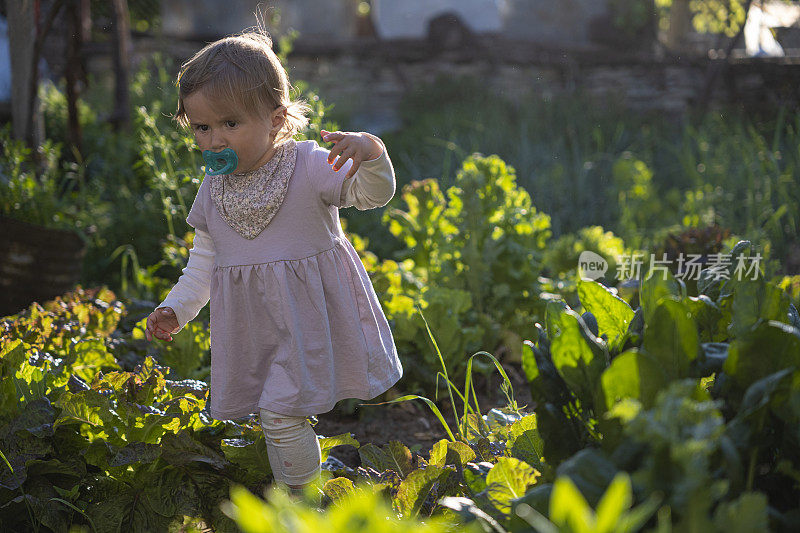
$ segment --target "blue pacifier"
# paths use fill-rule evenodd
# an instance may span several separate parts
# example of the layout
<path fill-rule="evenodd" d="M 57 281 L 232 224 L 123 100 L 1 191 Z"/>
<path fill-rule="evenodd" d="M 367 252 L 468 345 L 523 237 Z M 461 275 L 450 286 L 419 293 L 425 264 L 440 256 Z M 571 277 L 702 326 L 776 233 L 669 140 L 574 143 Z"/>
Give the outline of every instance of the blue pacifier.
<path fill-rule="evenodd" d="M 238 156 L 232 149 L 227 148 L 219 152 L 215 152 L 210 150 L 203 150 L 202 156 L 206 166 L 206 173 L 210 175 L 215 175 L 228 174 L 234 171 L 238 165 Z"/>

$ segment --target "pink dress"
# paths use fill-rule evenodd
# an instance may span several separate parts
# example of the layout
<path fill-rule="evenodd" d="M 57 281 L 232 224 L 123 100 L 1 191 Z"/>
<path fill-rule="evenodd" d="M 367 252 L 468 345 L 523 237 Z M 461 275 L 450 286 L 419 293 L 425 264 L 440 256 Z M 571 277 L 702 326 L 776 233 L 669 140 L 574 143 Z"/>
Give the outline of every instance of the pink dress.
<path fill-rule="evenodd" d="M 314 141 L 297 142 L 297 161 L 280 208 L 263 231 L 251 241 L 241 236 L 220 216 L 210 195 L 210 176 L 205 177 L 186 219 L 192 227 L 210 233 L 216 251 L 210 284 L 211 367 L 209 412 L 213 418 L 223 420 L 247 416 L 262 408 L 292 416 L 306 416 L 330 411 L 338 400 L 347 398 L 372 399 L 394 385 L 403 374 L 390 328 L 370 280 L 355 249 L 345 237 L 339 219 L 340 195 L 348 164 L 336 173 L 326 161 L 328 153 Z"/>

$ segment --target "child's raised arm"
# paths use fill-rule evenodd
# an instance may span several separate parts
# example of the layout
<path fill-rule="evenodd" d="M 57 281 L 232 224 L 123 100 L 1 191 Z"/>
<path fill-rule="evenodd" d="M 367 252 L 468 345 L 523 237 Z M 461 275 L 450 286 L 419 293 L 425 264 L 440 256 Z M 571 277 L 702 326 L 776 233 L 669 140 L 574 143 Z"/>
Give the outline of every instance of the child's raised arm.
<path fill-rule="evenodd" d="M 343 181 L 339 198 L 339 208 L 354 206 L 360 211 L 385 206 L 394 195 L 396 187 L 394 169 L 384 144 L 378 136 L 365 132 L 354 133 L 342 132 L 329 132 L 321 130 L 323 140 L 337 143 L 327 156 L 327 163 L 331 165 L 334 172 L 347 171 Z"/>

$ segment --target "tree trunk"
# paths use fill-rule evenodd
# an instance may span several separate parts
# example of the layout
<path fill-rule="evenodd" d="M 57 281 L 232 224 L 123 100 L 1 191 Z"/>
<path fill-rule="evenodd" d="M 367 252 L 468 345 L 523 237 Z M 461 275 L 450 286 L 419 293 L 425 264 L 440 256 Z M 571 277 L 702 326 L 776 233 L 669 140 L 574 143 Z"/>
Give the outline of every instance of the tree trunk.
<path fill-rule="evenodd" d="M 116 130 L 127 128 L 130 123 L 130 103 L 129 84 L 131 67 L 130 62 L 132 47 L 129 14 L 127 0 L 112 0 L 114 23 L 113 39 L 114 53 L 115 87 L 115 107 L 110 120 Z"/>
<path fill-rule="evenodd" d="M 35 31 L 34 0 L 19 0 L 6 3 L 8 24 L 9 47 L 11 64 L 12 104 L 12 135 L 15 139 L 24 140 L 33 146 L 38 144 L 39 137 L 32 127 L 38 122 L 29 117 L 29 110 L 37 108 L 29 101 L 36 96 L 29 91 L 35 72 L 34 52 L 36 35 Z"/>
<path fill-rule="evenodd" d="M 68 33 L 67 54 L 65 77 L 68 118 L 68 142 L 71 148 L 69 156 L 79 159 L 82 152 L 82 134 L 78 111 L 78 100 L 80 95 L 79 80 L 86 78 L 81 57 L 81 50 L 84 40 L 82 18 L 82 11 L 85 2 L 81 0 L 71 0 L 68 7 L 67 14 Z"/>
<path fill-rule="evenodd" d="M 752 0 L 746 0 L 744 7 L 745 17 L 744 21 L 736 34 L 726 47 L 723 58 L 711 61 L 706 72 L 705 80 L 698 103 L 698 107 L 703 115 L 706 113 L 709 107 L 711 99 L 719 77 L 728 67 L 732 51 L 744 33 L 744 29 L 752 2 Z"/>
<path fill-rule="evenodd" d="M 692 15 L 690 9 L 690 0 L 673 0 L 669 14 L 669 27 L 666 39 L 666 45 L 669 50 L 674 51 L 679 51 L 685 48 L 685 38 L 691 26 Z"/>

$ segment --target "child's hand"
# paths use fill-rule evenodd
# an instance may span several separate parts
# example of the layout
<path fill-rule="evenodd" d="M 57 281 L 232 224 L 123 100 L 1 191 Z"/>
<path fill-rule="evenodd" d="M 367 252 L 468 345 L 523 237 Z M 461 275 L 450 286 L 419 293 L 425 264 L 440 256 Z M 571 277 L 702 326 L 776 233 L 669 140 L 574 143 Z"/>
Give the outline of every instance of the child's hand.
<path fill-rule="evenodd" d="M 373 135 L 365 133 L 341 132 L 329 132 L 325 130 L 321 130 L 322 141 L 335 143 L 328 156 L 328 163 L 332 165 L 337 155 L 340 156 L 333 167 L 335 171 L 339 171 L 348 159 L 352 159 L 353 163 L 351 168 L 345 178 L 348 179 L 353 176 L 360 166 L 361 162 L 378 158 L 383 151 L 383 147 L 378 138 Z"/>
<path fill-rule="evenodd" d="M 173 309 L 169 307 L 162 307 L 152 312 L 147 319 L 145 334 L 147 340 L 152 341 L 153 336 L 163 340 L 172 341 L 171 333 L 178 329 L 179 325 L 177 318 Z"/>

